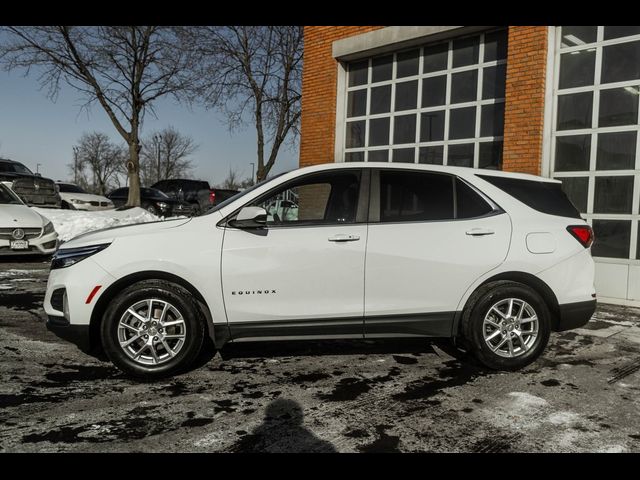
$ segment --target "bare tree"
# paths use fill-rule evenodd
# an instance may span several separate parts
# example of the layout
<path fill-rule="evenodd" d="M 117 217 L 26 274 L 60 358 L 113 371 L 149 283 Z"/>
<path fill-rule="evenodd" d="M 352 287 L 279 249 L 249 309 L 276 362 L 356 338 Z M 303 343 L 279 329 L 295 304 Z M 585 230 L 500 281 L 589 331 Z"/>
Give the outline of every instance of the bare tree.
<path fill-rule="evenodd" d="M 250 186 L 255 182 L 250 178 L 246 178 L 240 181 L 240 176 L 237 170 L 230 168 L 227 176 L 224 181 L 217 186 L 217 188 L 226 189 L 237 190 L 246 188 Z"/>
<path fill-rule="evenodd" d="M 76 174 L 78 183 L 84 188 L 98 194 L 104 195 L 113 187 L 120 185 L 119 175 L 123 170 L 127 156 L 127 152 L 123 147 L 112 142 L 106 134 L 99 132 L 90 132 L 82 135 L 76 148 L 77 159 L 76 166 L 72 163 L 68 165 L 71 172 Z"/>
<path fill-rule="evenodd" d="M 294 142 L 299 131 L 303 38 L 303 29 L 299 26 L 215 26 L 211 27 L 191 27 L 183 29 L 183 38 L 187 38 L 191 49 L 201 57 L 199 64 L 202 70 L 196 77 L 200 79 L 198 100 L 208 107 L 216 107 L 225 113 L 231 130 L 250 122 L 254 124 L 257 135 L 257 181 L 265 179 L 275 162 L 280 148 L 291 133 Z"/>
<path fill-rule="evenodd" d="M 144 138 L 142 143 L 141 160 L 141 167 L 140 171 L 142 184 L 149 185 L 160 180 L 188 176 L 193 167 L 192 161 L 188 157 L 198 150 L 198 146 L 190 136 L 182 135 L 175 127 L 170 126 L 160 131 L 154 132 Z"/>
<path fill-rule="evenodd" d="M 128 145 L 127 173 L 129 178 L 129 196 L 127 205 L 140 206 L 139 154 L 140 150 L 140 131 L 145 114 L 149 109 L 153 114 L 153 104 L 158 98 L 172 94 L 176 96 L 189 87 L 194 57 L 189 51 L 181 48 L 175 28 L 152 26 L 104 26 L 100 27 L 50 26 L 15 27 L 0 27 L 8 36 L 0 45 L 0 59 L 6 70 L 25 69 L 25 76 L 36 69 L 41 86 L 48 89 L 48 96 L 54 101 L 63 81 L 82 94 L 86 100 L 84 108 L 88 108 L 97 102 L 107 114 L 116 129 Z"/>

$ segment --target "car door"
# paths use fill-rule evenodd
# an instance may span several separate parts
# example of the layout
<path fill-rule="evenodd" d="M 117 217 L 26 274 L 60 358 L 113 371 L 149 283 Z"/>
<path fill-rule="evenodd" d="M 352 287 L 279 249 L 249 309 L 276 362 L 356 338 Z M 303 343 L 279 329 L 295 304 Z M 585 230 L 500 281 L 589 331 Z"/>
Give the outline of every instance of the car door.
<path fill-rule="evenodd" d="M 455 312 L 464 293 L 477 278 L 501 264 L 504 260 L 508 251 L 511 232 L 511 223 L 507 214 L 467 183 L 453 175 L 441 173 L 404 170 L 381 169 L 373 173 L 371 188 L 371 206 L 365 272 L 365 337 L 391 334 L 450 336 Z"/>
<path fill-rule="evenodd" d="M 258 206 L 269 210 L 267 223 L 264 229 L 240 229 L 226 226 L 223 243 L 222 262 L 222 279 L 225 308 L 232 338 L 316 336 L 363 337 L 364 266 L 365 248 L 367 237 L 366 213 L 369 175 L 357 167 L 310 174 L 290 181 L 255 200 L 246 206 Z"/>

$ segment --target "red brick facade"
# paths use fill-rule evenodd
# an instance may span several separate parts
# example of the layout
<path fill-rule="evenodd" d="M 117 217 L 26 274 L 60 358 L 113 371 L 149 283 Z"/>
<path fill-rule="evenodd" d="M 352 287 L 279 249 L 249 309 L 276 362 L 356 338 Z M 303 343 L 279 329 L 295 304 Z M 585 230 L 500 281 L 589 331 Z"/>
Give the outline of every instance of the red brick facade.
<path fill-rule="evenodd" d="M 545 97 L 545 89 L 547 54 L 547 41 L 548 31 L 546 26 L 513 26 L 509 28 L 507 66 L 503 160 L 503 170 L 515 171 L 539 175 L 541 171 Z"/>
<path fill-rule="evenodd" d="M 503 165 L 504 170 L 540 174 L 542 154 L 547 46 L 547 27 L 543 26 L 509 26 L 506 89 Z M 337 81 L 337 63 L 332 54 L 332 43 L 336 40 L 383 28 L 378 26 L 307 26 L 304 33 L 305 39 L 300 155 L 299 164 L 305 166 L 334 161 Z"/>
<path fill-rule="evenodd" d="M 375 30 L 384 27 L 368 26 L 305 26 L 304 35 L 304 43 L 302 97 L 301 138 L 299 163 L 301 167 L 316 164 L 334 162 L 336 108 L 337 74 L 337 62 L 332 55 L 332 43 L 337 40 Z"/>

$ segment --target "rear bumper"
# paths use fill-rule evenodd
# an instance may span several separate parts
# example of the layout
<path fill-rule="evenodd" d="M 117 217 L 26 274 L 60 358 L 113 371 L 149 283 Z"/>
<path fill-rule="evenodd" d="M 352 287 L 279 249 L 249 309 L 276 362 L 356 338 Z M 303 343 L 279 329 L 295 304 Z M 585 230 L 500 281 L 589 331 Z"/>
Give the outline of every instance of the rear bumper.
<path fill-rule="evenodd" d="M 60 338 L 76 345 L 81 350 L 86 353 L 90 352 L 92 347 L 90 339 L 90 325 L 71 325 L 68 320 L 63 317 L 49 315 L 46 325 L 48 330 L 50 331 Z"/>
<path fill-rule="evenodd" d="M 560 314 L 556 325 L 555 326 L 554 331 L 565 331 L 584 326 L 591 318 L 596 308 L 596 299 L 593 300 L 559 305 Z"/>

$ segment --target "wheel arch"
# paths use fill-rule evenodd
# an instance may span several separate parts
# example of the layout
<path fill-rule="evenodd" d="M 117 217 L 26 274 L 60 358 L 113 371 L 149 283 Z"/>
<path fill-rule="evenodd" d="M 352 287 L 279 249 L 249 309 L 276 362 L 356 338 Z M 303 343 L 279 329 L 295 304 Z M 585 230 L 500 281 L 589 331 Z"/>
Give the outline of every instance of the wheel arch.
<path fill-rule="evenodd" d="M 137 282 L 145 280 L 164 280 L 169 281 L 181 286 L 190 292 L 196 300 L 201 313 L 206 320 L 206 327 L 208 335 L 215 344 L 216 348 L 220 348 L 229 339 L 228 328 L 226 325 L 220 325 L 215 329 L 213 319 L 209 306 L 201 293 L 189 282 L 177 275 L 163 271 L 149 270 L 134 273 L 121 278 L 109 286 L 99 297 L 91 314 L 90 325 L 90 344 L 92 350 L 101 347 L 100 330 L 100 326 L 105 312 L 110 301 L 120 292 L 125 288 Z"/>
<path fill-rule="evenodd" d="M 462 310 L 455 316 L 453 328 L 453 335 L 455 336 L 459 334 L 462 316 L 475 302 L 475 293 L 484 286 L 491 282 L 500 281 L 511 281 L 521 283 L 528 286 L 537 292 L 543 299 L 547 305 L 551 314 L 552 331 L 556 328 L 560 317 L 560 311 L 558 299 L 553 291 L 544 281 L 532 274 L 524 272 L 514 271 L 507 272 L 502 272 L 486 279 L 474 289 L 468 297 Z"/>

